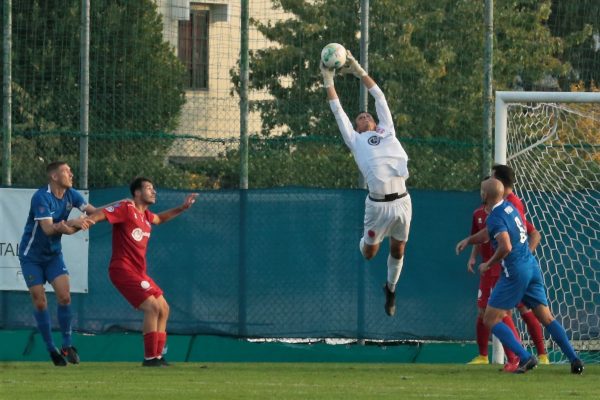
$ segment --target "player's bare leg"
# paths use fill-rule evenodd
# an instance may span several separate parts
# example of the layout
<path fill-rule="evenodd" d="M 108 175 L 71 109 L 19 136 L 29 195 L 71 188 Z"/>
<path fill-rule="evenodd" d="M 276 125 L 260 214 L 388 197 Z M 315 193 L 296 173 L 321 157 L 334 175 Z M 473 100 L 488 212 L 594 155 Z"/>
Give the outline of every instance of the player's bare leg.
<path fill-rule="evenodd" d="M 361 253 L 366 260 L 369 260 L 373 258 L 377 253 L 379 249 L 380 245 L 380 243 L 372 244 L 367 244 L 364 239 L 365 238 L 361 238 L 359 245 L 359 250 L 360 248 Z"/>
<path fill-rule="evenodd" d="M 36 311 L 42 311 L 47 309 L 47 301 L 43 285 L 36 285 L 29 288 L 29 290 L 33 305 Z"/>
<path fill-rule="evenodd" d="M 138 308 L 144 313 L 143 326 L 144 350 L 144 359 L 143 366 L 162 366 L 157 354 L 158 340 L 158 320 L 160 312 L 160 302 L 153 296 L 149 296 Z"/>
<path fill-rule="evenodd" d="M 533 311 L 540 322 L 548 331 L 554 341 L 558 344 L 562 351 L 568 358 L 571 363 L 571 372 L 575 374 L 582 374 L 584 369 L 584 364 L 578 356 L 568 338 L 564 327 L 557 321 L 555 319 L 547 305 L 540 304 L 533 309 Z"/>
<path fill-rule="evenodd" d="M 64 274 L 57 277 L 52 283 L 57 300 L 57 315 L 62 336 L 62 343 L 61 354 L 69 363 L 78 364 L 80 360 L 77 350 L 72 343 L 72 318 L 70 288 L 70 280 L 68 274 Z"/>

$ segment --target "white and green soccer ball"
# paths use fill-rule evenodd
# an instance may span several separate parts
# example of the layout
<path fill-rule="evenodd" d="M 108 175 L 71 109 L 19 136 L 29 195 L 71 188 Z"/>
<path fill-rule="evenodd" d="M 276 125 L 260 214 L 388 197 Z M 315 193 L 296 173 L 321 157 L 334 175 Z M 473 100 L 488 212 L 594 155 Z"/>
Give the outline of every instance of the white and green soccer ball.
<path fill-rule="evenodd" d="M 328 43 L 323 49 L 321 53 L 321 59 L 324 65 L 328 68 L 339 68 L 343 66 L 346 62 L 346 50 L 341 44 L 335 43 Z"/>

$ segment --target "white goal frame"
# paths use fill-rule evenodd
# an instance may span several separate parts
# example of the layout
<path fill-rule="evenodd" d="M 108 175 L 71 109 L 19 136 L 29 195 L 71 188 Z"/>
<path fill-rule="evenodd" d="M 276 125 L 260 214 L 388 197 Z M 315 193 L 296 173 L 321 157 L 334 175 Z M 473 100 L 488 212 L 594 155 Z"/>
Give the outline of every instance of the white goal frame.
<path fill-rule="evenodd" d="M 507 158 L 507 113 L 508 103 L 548 102 L 563 103 L 600 103 L 600 92 L 536 92 L 514 91 L 496 91 L 495 110 L 495 129 L 494 162 L 497 164 L 506 164 Z"/>
<path fill-rule="evenodd" d="M 537 92 L 515 91 L 496 91 L 495 96 L 495 118 L 494 163 L 507 165 L 507 151 L 508 105 L 518 103 L 600 103 L 600 92 Z M 501 345 L 497 338 L 493 337 L 493 348 L 492 361 L 495 363 L 503 363 L 504 357 L 504 353 Z M 535 142 L 530 148 L 539 144 Z M 526 149 L 517 154 L 520 154 L 528 149 Z"/>

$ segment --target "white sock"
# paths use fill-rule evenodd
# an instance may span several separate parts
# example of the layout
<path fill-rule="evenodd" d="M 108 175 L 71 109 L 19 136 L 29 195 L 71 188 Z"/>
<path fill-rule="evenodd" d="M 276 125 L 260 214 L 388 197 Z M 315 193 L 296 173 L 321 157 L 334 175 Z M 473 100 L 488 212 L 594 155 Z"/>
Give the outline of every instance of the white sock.
<path fill-rule="evenodd" d="M 359 243 L 359 248 L 362 255 L 366 258 L 365 253 L 365 243 L 364 238 L 361 238 L 360 242 Z"/>
<path fill-rule="evenodd" d="M 387 265 L 388 269 L 387 284 L 388 288 L 391 292 L 395 292 L 396 285 L 399 279 L 402 270 L 403 264 L 403 258 L 399 259 L 395 258 L 388 254 Z"/>

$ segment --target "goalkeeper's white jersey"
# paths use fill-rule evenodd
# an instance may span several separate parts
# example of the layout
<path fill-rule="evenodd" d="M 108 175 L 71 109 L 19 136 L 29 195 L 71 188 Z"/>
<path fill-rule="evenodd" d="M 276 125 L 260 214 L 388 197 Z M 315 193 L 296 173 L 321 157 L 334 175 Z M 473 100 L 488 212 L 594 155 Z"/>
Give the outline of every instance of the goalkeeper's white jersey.
<path fill-rule="evenodd" d="M 398 186 L 398 177 L 407 179 L 409 175 L 407 166 L 408 156 L 396 137 L 391 114 L 384 95 L 380 88 L 376 85 L 368 90 L 374 98 L 376 111 L 379 122 L 375 131 L 366 131 L 361 134 L 354 130 L 353 125 L 344 111 L 338 99 L 330 100 L 330 106 L 346 144 L 351 151 L 359 168 L 367 183 L 371 193 L 386 194 L 402 191 Z"/>

